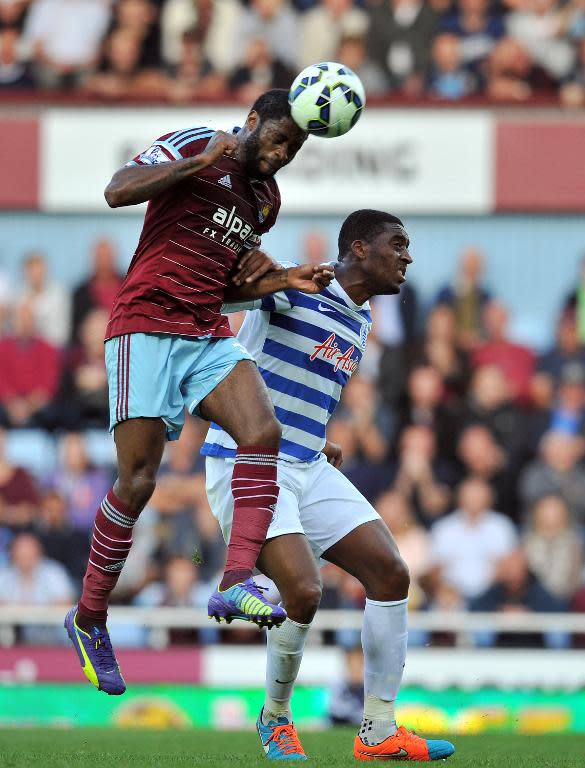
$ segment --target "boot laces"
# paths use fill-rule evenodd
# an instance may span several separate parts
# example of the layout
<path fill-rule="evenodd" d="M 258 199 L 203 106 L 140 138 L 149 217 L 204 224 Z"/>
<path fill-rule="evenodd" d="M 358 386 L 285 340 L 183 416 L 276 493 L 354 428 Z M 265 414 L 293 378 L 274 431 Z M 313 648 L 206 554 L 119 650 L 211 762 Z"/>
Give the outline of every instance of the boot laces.
<path fill-rule="evenodd" d="M 111 643 L 107 634 L 103 632 L 100 632 L 92 637 L 99 665 L 104 667 L 108 665 L 114 668 L 117 666 Z"/>
<path fill-rule="evenodd" d="M 284 754 L 298 753 L 305 754 L 294 726 L 292 723 L 274 727 L 273 731 L 268 741 L 273 740 L 281 747 Z"/>

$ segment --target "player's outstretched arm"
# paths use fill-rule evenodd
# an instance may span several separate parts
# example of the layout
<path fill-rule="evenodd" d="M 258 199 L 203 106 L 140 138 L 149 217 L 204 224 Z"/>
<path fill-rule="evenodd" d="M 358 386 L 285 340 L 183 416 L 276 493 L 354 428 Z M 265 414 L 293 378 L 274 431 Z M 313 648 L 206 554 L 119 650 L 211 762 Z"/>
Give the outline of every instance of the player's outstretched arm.
<path fill-rule="evenodd" d="M 269 272 L 254 282 L 231 286 L 226 292 L 225 303 L 233 303 L 253 300 L 266 295 L 286 290 L 295 289 L 305 293 L 315 294 L 319 293 L 329 285 L 334 276 L 334 270 L 330 264 L 316 266 L 306 265 L 276 270 Z"/>
<path fill-rule="evenodd" d="M 109 206 L 113 208 L 141 204 L 195 175 L 204 168 L 210 166 L 224 154 L 233 155 L 237 148 L 237 137 L 218 130 L 212 137 L 203 152 L 193 157 L 151 165 L 132 165 L 123 167 L 115 173 L 105 190 L 104 195 Z"/>

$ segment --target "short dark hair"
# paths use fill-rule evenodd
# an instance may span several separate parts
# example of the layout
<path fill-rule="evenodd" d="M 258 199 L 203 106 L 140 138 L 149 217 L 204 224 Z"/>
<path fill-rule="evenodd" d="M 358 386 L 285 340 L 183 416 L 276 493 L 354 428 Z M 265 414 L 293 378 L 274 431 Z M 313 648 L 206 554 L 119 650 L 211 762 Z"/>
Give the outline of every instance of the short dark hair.
<path fill-rule="evenodd" d="M 259 116 L 261 121 L 268 120 L 273 120 L 277 121 L 286 117 L 290 118 L 291 114 L 290 105 L 288 99 L 288 90 L 284 89 L 272 89 L 267 91 L 257 98 L 251 107 L 251 111 L 255 111 Z"/>
<path fill-rule="evenodd" d="M 389 213 L 372 209 L 362 209 L 353 212 L 345 219 L 340 230 L 338 238 L 339 259 L 342 260 L 345 255 L 351 250 L 351 244 L 356 240 L 363 240 L 369 243 L 382 232 L 386 224 L 393 224 L 404 226 L 402 221 L 397 217 Z"/>

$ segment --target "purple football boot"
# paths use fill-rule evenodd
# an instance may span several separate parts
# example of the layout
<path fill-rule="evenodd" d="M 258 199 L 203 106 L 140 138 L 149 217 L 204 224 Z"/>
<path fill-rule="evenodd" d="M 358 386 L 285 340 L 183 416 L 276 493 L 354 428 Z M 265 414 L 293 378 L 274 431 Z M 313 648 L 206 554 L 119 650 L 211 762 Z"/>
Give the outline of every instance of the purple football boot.
<path fill-rule="evenodd" d="M 219 622 L 224 620 L 228 623 L 235 619 L 251 622 L 269 629 L 273 626 L 279 626 L 287 617 L 286 611 L 278 605 L 270 603 L 263 594 L 267 589 L 256 584 L 252 577 L 242 582 L 238 583 L 221 592 L 218 587 L 210 599 L 208 605 L 208 612 L 209 618 L 214 618 Z"/>
<path fill-rule="evenodd" d="M 77 606 L 74 606 L 65 617 L 64 626 L 78 655 L 84 674 L 95 687 L 111 695 L 119 695 L 125 693 L 126 685 L 119 668 L 106 627 L 93 626 L 90 634 L 79 627 L 76 622 Z"/>

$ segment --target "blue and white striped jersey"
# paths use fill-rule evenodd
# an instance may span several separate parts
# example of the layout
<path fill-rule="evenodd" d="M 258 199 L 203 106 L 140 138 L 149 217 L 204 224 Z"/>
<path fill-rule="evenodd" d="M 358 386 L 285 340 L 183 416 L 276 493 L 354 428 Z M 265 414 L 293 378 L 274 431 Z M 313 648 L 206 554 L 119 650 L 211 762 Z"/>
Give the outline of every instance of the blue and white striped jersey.
<path fill-rule="evenodd" d="M 283 291 L 243 305 L 224 307 L 224 312 L 251 307 L 260 311 L 248 312 L 237 338 L 254 357 L 268 389 L 283 430 L 279 457 L 288 461 L 313 461 L 318 457 L 326 442 L 326 426 L 339 401 L 342 389 L 356 368 L 363 354 L 371 324 L 370 305 L 356 305 L 335 279 L 326 290 L 316 295 L 308 295 L 295 290 Z M 235 456 L 236 445 L 227 433 L 217 425 L 212 424 L 201 451 L 204 456 Z"/>

